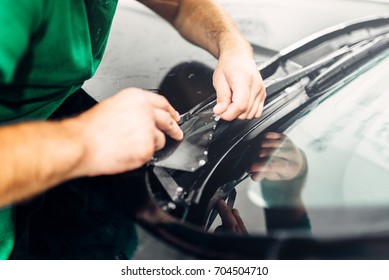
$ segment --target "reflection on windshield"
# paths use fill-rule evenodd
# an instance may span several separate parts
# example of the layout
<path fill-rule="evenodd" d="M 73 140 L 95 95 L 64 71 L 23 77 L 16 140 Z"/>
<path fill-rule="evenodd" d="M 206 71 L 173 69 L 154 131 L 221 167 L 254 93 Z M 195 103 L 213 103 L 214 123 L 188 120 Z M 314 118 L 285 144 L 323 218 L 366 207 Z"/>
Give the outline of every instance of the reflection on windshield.
<path fill-rule="evenodd" d="M 236 185 L 237 194 L 234 205 L 238 210 L 247 230 L 251 234 L 269 235 L 274 231 L 287 231 L 292 234 L 298 227 L 299 233 L 303 230 L 316 236 L 356 236 L 387 232 L 389 223 L 388 215 L 389 195 L 388 118 L 389 95 L 387 84 L 387 72 L 389 60 L 386 58 L 362 75 L 330 94 L 315 109 L 284 131 L 289 136 L 269 137 L 269 133 L 265 134 L 261 147 L 256 154 L 257 159 L 251 161 L 251 166 L 247 170 L 254 181 L 245 180 Z M 300 170 L 302 157 L 306 166 Z M 272 151 L 277 142 L 284 143 Z M 223 223 L 222 219 L 214 222 L 218 225 Z M 271 157 L 267 157 L 267 149 L 271 151 Z M 297 172 L 306 169 L 293 179 Z"/>
<path fill-rule="evenodd" d="M 389 223 L 387 212 L 389 203 L 388 140 L 388 116 L 389 97 L 387 86 L 388 57 L 382 56 L 352 79 L 326 91 L 324 95 L 312 100 L 307 99 L 303 84 L 299 84 L 282 96 L 294 101 L 301 97 L 297 103 L 287 108 L 289 100 L 283 100 L 267 111 L 267 115 L 257 124 L 247 122 L 219 123 L 209 149 L 207 164 L 192 173 L 170 169 L 153 168 L 153 172 L 162 187 L 152 191 L 163 209 L 178 220 L 181 225 L 189 225 L 211 234 L 222 235 L 234 234 L 256 236 L 274 236 L 278 234 L 306 236 L 354 236 L 387 230 Z M 159 185 L 152 181 L 153 188 Z"/>
<path fill-rule="evenodd" d="M 246 194 L 239 190 L 248 180 L 262 193 L 263 205 L 259 206 L 267 206 L 260 209 L 246 203 L 242 206 L 244 211 L 264 211 L 265 228 L 267 232 L 279 230 L 309 230 L 310 227 L 305 208 L 301 198 L 301 191 L 304 185 L 307 173 L 307 164 L 306 159 L 302 151 L 284 134 L 273 132 L 267 132 L 258 143 L 259 149 L 251 160 L 246 172 L 240 180 L 232 181 L 237 184 L 231 187 L 231 182 L 224 185 L 219 188 L 211 200 L 211 205 L 214 205 L 207 223 L 212 223 L 216 218 L 215 213 L 219 213 L 221 225 L 214 225 L 210 228 L 216 233 L 223 233 L 246 234 L 250 232 L 256 233 L 258 230 L 247 229 L 245 223 L 245 218 L 240 215 L 239 206 L 233 208 L 229 194 L 225 194 L 226 191 L 236 187 L 239 195 Z M 227 203 L 224 202 L 223 197 L 228 197 Z M 247 160 L 242 157 L 242 161 Z M 229 189 L 225 187 L 229 185 Z"/>
<path fill-rule="evenodd" d="M 261 149 L 257 159 L 252 164 L 249 171 L 251 178 L 255 181 L 260 181 L 263 179 L 274 181 L 281 181 L 290 180 L 300 175 L 306 167 L 306 161 L 302 153 L 286 135 L 273 132 L 265 134 L 263 142 L 261 144 Z"/>

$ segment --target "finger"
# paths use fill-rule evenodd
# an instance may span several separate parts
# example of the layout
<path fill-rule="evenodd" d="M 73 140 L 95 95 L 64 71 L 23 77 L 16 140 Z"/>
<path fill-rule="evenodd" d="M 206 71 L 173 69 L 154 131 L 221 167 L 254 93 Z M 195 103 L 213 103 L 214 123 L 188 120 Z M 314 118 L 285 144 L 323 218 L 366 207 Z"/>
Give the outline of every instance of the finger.
<path fill-rule="evenodd" d="M 280 147 L 284 142 L 284 140 L 280 139 L 267 139 L 263 141 L 261 145 L 261 148 L 270 148 L 275 149 Z"/>
<path fill-rule="evenodd" d="M 231 121 L 235 119 L 240 115 L 242 111 L 235 103 L 231 103 L 228 107 L 226 111 L 222 114 L 219 116 L 223 119 L 227 121 Z"/>
<path fill-rule="evenodd" d="M 216 115 L 222 115 L 226 110 L 231 103 L 231 90 L 229 85 L 225 78 L 225 76 L 218 76 L 216 73 L 218 72 L 215 72 L 214 80 L 213 84 L 216 91 L 217 99 L 217 103 L 213 110 Z"/>
<path fill-rule="evenodd" d="M 149 101 L 153 107 L 163 110 L 169 113 L 173 119 L 177 122 L 180 120 L 180 115 L 173 107 L 168 101 L 165 97 L 159 94 L 147 91 L 144 91 Z"/>
<path fill-rule="evenodd" d="M 258 118 L 262 115 L 264 107 L 264 102 L 266 101 L 262 100 L 259 105 L 257 112 L 254 118 Z"/>
<path fill-rule="evenodd" d="M 267 175 L 266 172 L 255 172 L 250 175 L 250 176 L 253 181 L 258 182 L 264 179 L 266 176 Z"/>
<path fill-rule="evenodd" d="M 263 148 L 259 151 L 258 156 L 259 159 L 256 160 L 269 160 L 270 157 L 274 155 L 272 154 L 277 150 L 273 148 Z"/>
<path fill-rule="evenodd" d="M 166 140 L 166 138 L 162 131 L 156 129 L 154 133 L 154 137 L 155 149 L 157 151 L 161 149 L 165 146 Z"/>
<path fill-rule="evenodd" d="M 224 114 L 226 118 L 227 117 L 231 119 L 234 119 L 241 115 L 245 116 L 249 108 L 250 96 L 250 89 L 251 79 L 246 79 L 244 80 L 242 79 L 236 82 L 232 82 L 232 87 L 231 85 L 232 93 L 232 102 Z"/>
<path fill-rule="evenodd" d="M 274 156 L 275 155 L 289 154 L 294 152 L 297 150 L 295 145 L 287 138 L 283 138 L 285 139 L 270 140 L 266 140 L 262 142 L 261 147 L 263 149 L 273 149 Z"/>
<path fill-rule="evenodd" d="M 214 231 L 215 234 L 224 233 L 225 232 L 225 228 L 221 225 L 219 226 L 217 226 Z"/>
<path fill-rule="evenodd" d="M 281 139 L 286 138 L 286 135 L 281 133 L 273 132 L 268 132 L 265 134 L 265 138 L 268 139 Z"/>
<path fill-rule="evenodd" d="M 245 119 L 250 119 L 249 115 L 253 110 L 256 105 L 257 107 L 256 101 L 258 94 L 259 91 L 255 89 L 256 88 L 252 86 L 253 80 L 252 78 L 248 80 L 247 81 L 247 88 L 248 92 L 246 94 L 248 98 L 248 102 L 246 110 L 242 114 L 238 116 L 238 119 L 244 120 Z M 255 115 L 254 113 L 253 117 Z M 258 102 L 259 104 L 259 99 Z"/>
<path fill-rule="evenodd" d="M 257 75 L 253 76 L 251 82 L 250 97 L 250 101 L 248 111 L 247 109 L 246 115 L 243 114 L 238 118 L 245 117 L 245 119 L 250 119 L 254 118 L 257 114 L 258 110 L 262 110 L 261 105 L 261 101 L 264 101 L 262 89 L 263 87 L 263 82 L 260 77 L 259 72 Z"/>
<path fill-rule="evenodd" d="M 227 205 L 223 200 L 220 200 L 217 204 L 219 212 L 219 214 L 222 220 L 223 226 L 232 229 L 235 227 L 239 226 L 238 225 L 233 214 L 232 215 L 231 211 Z"/>
<path fill-rule="evenodd" d="M 232 211 L 231 211 L 239 227 L 241 232 L 244 233 L 248 233 L 243 221 L 238 210 L 236 209 L 232 209 Z"/>
<path fill-rule="evenodd" d="M 255 116 L 255 118 L 259 118 L 261 115 L 263 111 L 264 105 L 265 100 L 267 95 L 265 87 L 264 87 L 262 79 L 261 80 L 261 87 L 259 95 L 261 98 L 260 104 L 258 108 L 258 110 Z"/>
<path fill-rule="evenodd" d="M 156 123 L 157 128 L 162 131 L 169 135 L 171 137 L 176 140 L 182 140 L 183 136 L 183 132 L 182 131 L 175 120 L 172 118 L 170 114 L 163 110 L 157 109 L 155 109 L 154 112 Z"/>
<path fill-rule="evenodd" d="M 255 117 L 258 111 L 261 104 L 261 97 L 259 95 L 255 95 L 255 99 L 253 103 L 253 105 L 251 109 L 246 118 L 247 119 L 251 119 Z"/>
<path fill-rule="evenodd" d="M 267 158 L 262 158 L 257 160 L 253 163 L 252 163 L 248 171 L 250 173 L 260 172 L 264 172 L 267 171 L 269 162 L 269 159 Z"/>
<path fill-rule="evenodd" d="M 277 149 L 275 148 L 286 150 L 290 150 L 294 145 L 286 135 L 279 133 L 270 132 L 265 134 L 265 137 L 261 145 L 262 148 L 270 148 Z"/>
<path fill-rule="evenodd" d="M 248 173 L 256 173 L 263 172 L 261 173 L 280 172 L 284 172 L 289 169 L 290 165 L 296 165 L 295 161 L 291 161 L 286 158 L 282 157 L 273 157 L 269 159 L 260 159 L 254 162 L 250 167 L 248 171 Z"/>
<path fill-rule="evenodd" d="M 269 148 L 271 149 L 263 148 L 262 148 L 258 155 L 258 156 L 260 159 L 267 158 L 271 156 L 275 149 Z"/>

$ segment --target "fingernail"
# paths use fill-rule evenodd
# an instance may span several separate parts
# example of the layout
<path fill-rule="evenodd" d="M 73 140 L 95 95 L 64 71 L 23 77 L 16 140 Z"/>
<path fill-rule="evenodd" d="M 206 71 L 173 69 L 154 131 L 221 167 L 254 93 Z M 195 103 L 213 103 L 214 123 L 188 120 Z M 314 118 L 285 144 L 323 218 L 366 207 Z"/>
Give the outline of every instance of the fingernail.
<path fill-rule="evenodd" d="M 213 111 L 214 111 L 215 114 L 219 115 L 225 111 L 226 111 L 226 110 L 228 106 L 226 104 L 222 103 L 217 103 L 214 107 Z"/>
<path fill-rule="evenodd" d="M 220 104 L 216 104 L 213 109 L 213 110 L 215 114 L 219 114 L 219 112 L 221 109 L 220 110 L 221 105 Z"/>

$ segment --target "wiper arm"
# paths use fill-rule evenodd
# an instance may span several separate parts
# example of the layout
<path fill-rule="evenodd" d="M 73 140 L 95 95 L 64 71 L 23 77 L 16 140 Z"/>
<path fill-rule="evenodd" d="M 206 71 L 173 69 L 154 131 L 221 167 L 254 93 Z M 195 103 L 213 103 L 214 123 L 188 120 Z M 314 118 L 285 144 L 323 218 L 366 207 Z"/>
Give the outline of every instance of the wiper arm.
<path fill-rule="evenodd" d="M 274 81 L 274 80 L 269 82 L 266 88 L 267 94 L 266 104 L 275 99 L 278 93 L 284 90 L 288 87 L 298 82 L 305 77 L 308 77 L 316 73 L 321 69 L 326 67 L 334 63 L 338 60 L 343 56 L 344 56 L 352 51 L 352 47 L 346 46 L 321 59 L 302 69 L 297 71 L 294 73 L 282 79 Z"/>
<path fill-rule="evenodd" d="M 340 45 L 350 43 L 356 43 L 362 41 L 369 40 L 380 35 L 387 33 L 389 28 L 389 17 L 373 17 L 336 25 L 327 29 L 314 34 L 280 51 L 280 53 L 260 66 L 261 74 L 264 80 L 274 74 L 279 65 L 290 59 L 310 50 L 323 43 L 340 39 Z M 361 31 L 366 31 L 365 35 L 361 37 Z M 356 35 L 353 35 L 354 31 Z"/>
<path fill-rule="evenodd" d="M 372 41 L 354 50 L 349 54 L 343 57 L 326 69 L 310 82 L 306 87 L 307 94 L 310 96 L 313 96 L 332 86 L 341 80 L 364 64 L 372 58 L 389 47 L 389 35 L 378 37 Z"/>

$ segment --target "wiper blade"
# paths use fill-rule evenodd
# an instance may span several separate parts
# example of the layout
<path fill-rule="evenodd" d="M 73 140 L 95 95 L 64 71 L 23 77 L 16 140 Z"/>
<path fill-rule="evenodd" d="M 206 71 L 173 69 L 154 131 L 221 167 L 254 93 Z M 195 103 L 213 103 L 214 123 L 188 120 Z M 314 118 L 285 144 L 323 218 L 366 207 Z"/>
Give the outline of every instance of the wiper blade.
<path fill-rule="evenodd" d="M 381 52 L 388 48 L 389 48 L 389 35 L 378 37 L 370 42 L 365 44 L 354 50 L 349 54 L 343 57 L 336 62 L 332 65 L 323 71 L 306 86 L 306 91 L 309 96 L 314 96 L 322 92 L 335 84 L 347 76 Z"/>
<path fill-rule="evenodd" d="M 389 16 L 381 17 L 375 17 L 367 18 L 336 25 L 327 29 L 314 34 L 280 51 L 278 55 L 276 55 L 271 59 L 266 62 L 259 67 L 263 78 L 265 79 L 273 75 L 277 68 L 286 61 L 304 53 L 326 42 L 331 42 L 344 37 L 340 44 L 351 44 L 371 39 L 384 34 L 388 32 L 389 28 Z M 361 36 L 361 31 L 365 31 L 365 35 Z"/>
<path fill-rule="evenodd" d="M 282 79 L 268 82 L 266 79 L 264 83 L 267 83 L 266 89 L 267 93 L 267 98 L 265 102 L 268 103 L 276 97 L 278 93 L 284 90 L 288 87 L 298 82 L 302 79 L 310 76 L 316 73 L 320 70 L 334 63 L 342 57 L 348 54 L 352 51 L 352 47 L 346 46 L 321 59 L 302 69 L 297 71 L 294 73 Z"/>

